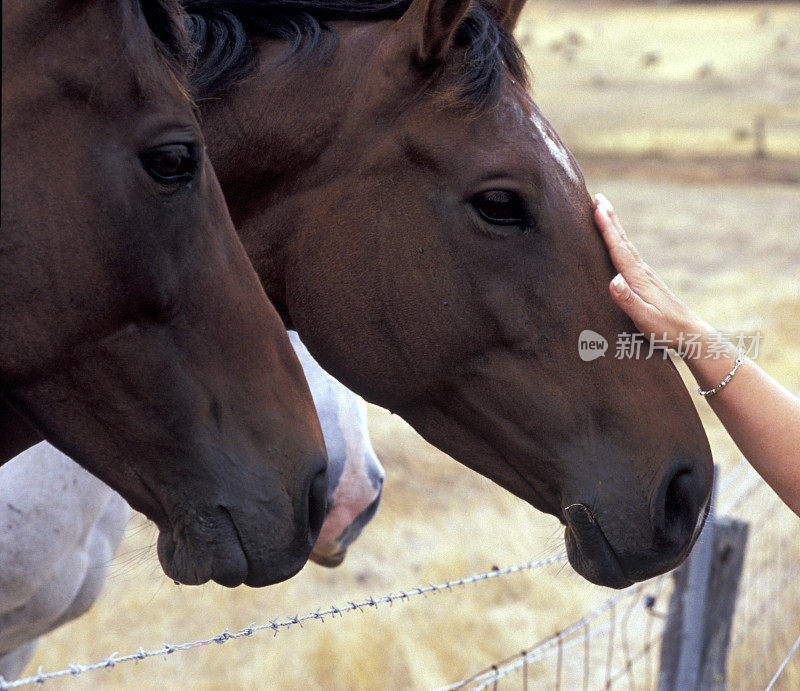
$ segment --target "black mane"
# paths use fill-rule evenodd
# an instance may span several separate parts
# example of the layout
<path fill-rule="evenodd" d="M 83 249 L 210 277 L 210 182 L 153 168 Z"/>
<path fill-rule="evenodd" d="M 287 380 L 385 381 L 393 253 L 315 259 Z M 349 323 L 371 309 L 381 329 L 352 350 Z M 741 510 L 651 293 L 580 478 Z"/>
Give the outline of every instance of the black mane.
<path fill-rule="evenodd" d="M 305 57 L 318 50 L 329 49 L 336 36 L 328 22 L 339 20 L 373 22 L 386 19 L 397 19 L 409 8 L 410 0 L 367 1 L 361 0 L 184 0 L 184 6 L 190 17 L 192 36 L 195 48 L 195 65 L 190 80 L 196 97 L 210 96 L 232 85 L 250 69 L 256 60 L 250 37 L 281 38 L 289 43 L 291 56 Z M 459 86 L 459 97 L 474 107 L 484 108 L 495 100 L 501 88 L 504 70 L 508 70 L 512 78 L 523 85 L 527 85 L 527 70 L 525 60 L 514 38 L 499 26 L 481 2 L 474 2 L 455 34 L 455 43 L 464 50 L 463 69 Z"/>
<path fill-rule="evenodd" d="M 138 5 L 152 34 L 155 45 L 160 55 L 165 59 L 169 66 L 183 81 L 187 78 L 192 62 L 193 44 L 188 29 L 185 12 L 177 0 L 138 0 Z"/>

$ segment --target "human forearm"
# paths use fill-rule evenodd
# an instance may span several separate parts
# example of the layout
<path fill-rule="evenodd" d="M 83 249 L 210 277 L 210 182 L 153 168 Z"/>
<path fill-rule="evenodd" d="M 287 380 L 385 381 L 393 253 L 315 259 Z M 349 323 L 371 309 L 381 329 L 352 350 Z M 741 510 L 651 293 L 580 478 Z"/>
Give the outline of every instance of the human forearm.
<path fill-rule="evenodd" d="M 800 400 L 775 381 L 755 363 L 744 357 L 742 364 L 726 386 L 706 399 L 746 459 L 794 512 L 800 514 Z M 701 388 L 707 390 L 717 386 L 733 368 L 738 352 L 732 344 L 721 342 L 719 336 L 711 330 L 701 334 L 701 344 L 706 347 L 699 350 L 700 356 L 684 359 Z M 712 343 L 719 358 L 702 356 Z"/>
<path fill-rule="evenodd" d="M 598 194 L 595 212 L 596 221 L 618 273 L 609 287 L 613 299 L 631 318 L 642 333 L 676 349 L 687 363 L 700 388 L 707 391 L 718 386 L 734 368 L 738 351 L 675 296 L 653 270 L 642 260 L 607 200 Z M 714 411 L 745 457 L 791 509 L 800 515 L 800 400 L 783 388 L 753 362 L 745 358 L 726 386 L 706 398 Z"/>

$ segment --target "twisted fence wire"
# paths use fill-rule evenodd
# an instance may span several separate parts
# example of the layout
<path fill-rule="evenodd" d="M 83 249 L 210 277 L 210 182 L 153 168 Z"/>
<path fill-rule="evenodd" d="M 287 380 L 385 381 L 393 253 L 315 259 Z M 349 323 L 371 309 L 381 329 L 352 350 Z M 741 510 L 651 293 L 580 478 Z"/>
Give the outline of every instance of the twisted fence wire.
<path fill-rule="evenodd" d="M 633 655 L 629 649 L 627 626 L 633 614 L 644 609 L 651 612 L 668 576 L 665 575 L 619 592 L 564 629 L 545 638 L 530 648 L 517 653 L 483 669 L 469 677 L 439 688 L 435 691 L 455 691 L 465 689 L 479 691 L 497 683 L 501 679 L 519 670 L 523 672 L 523 685 L 528 683 L 531 665 L 556 657 L 556 689 L 562 684 L 564 652 L 579 645 L 584 645 L 583 688 L 589 688 L 591 673 L 590 641 L 604 634 L 608 634 L 605 658 L 605 688 L 612 688 L 615 683 L 626 675 L 613 672 L 614 661 L 617 651 L 614 645 L 617 628 L 621 625 L 622 653 L 625 659 L 623 666 L 628 672 L 637 661 L 649 654 L 653 647 L 652 628 L 648 626 L 645 647 Z M 624 612 L 617 614 L 617 607 L 628 598 L 632 602 Z M 608 621 L 598 625 L 595 621 L 608 612 Z M 656 594 L 644 596 L 644 590 L 656 587 Z"/>
<path fill-rule="evenodd" d="M 765 691 L 770 691 L 773 687 L 783 672 L 792 656 L 794 655 L 800 646 L 800 636 L 798 636 L 793 645 L 770 681 Z"/>
<path fill-rule="evenodd" d="M 797 622 L 800 614 L 800 593 L 796 571 L 800 556 L 800 522 L 761 479 L 755 482 L 745 478 L 740 489 L 732 499 L 730 510 L 748 521 L 751 527 L 747 551 L 738 593 L 728 660 L 729 675 L 742 688 L 764 688 L 771 678 L 778 679 L 776 669 L 790 678 L 789 687 L 800 683 L 800 665 L 790 662 L 791 654 L 784 659 L 779 658 L 795 639 L 800 628 Z"/>
<path fill-rule="evenodd" d="M 662 616 L 653 609 L 671 574 L 666 574 L 648 582 L 639 584 L 614 595 L 568 627 L 541 640 L 534 646 L 509 657 L 464 680 L 443 687 L 438 691 L 451 691 L 457 689 L 484 689 L 521 668 L 525 689 L 529 683 L 532 665 L 556 657 L 556 688 L 560 688 L 569 670 L 565 665 L 564 652 L 583 644 L 583 688 L 590 689 L 592 669 L 591 642 L 601 635 L 608 635 L 603 676 L 603 687 L 609 689 L 626 677 L 631 688 L 637 688 L 632 668 L 645 657 L 647 665 L 645 679 L 653 679 L 652 651 L 663 635 L 663 623 L 653 634 L 653 623 Z M 358 602 L 352 601 L 341 607 L 320 608 L 305 615 L 272 620 L 258 625 L 253 624 L 235 633 L 224 632 L 209 638 L 147 650 L 141 647 L 134 653 L 120 656 L 115 652 L 104 660 L 88 665 L 70 665 L 67 669 L 38 674 L 11 682 L 0 679 L 0 691 L 67 676 L 74 676 L 98 669 L 111 668 L 121 663 L 168 655 L 177 652 L 251 636 L 261 631 L 271 630 L 275 636 L 281 630 L 308 622 L 367 608 L 409 599 L 507 575 L 565 561 L 567 555 L 562 553 L 555 556 L 473 575 L 435 585 L 420 586 L 375 598 L 371 597 Z M 740 590 L 747 602 L 746 616 L 740 616 L 730 648 L 734 651 L 764 619 L 770 607 L 780 606 L 780 598 L 775 597 L 794 577 L 794 565 L 782 570 L 785 575 L 773 588 L 766 589 L 755 579 L 771 570 L 760 568 L 758 563 L 746 567 L 751 579 L 744 578 Z M 766 485 L 743 460 L 721 480 L 718 496 L 728 494 L 723 502 L 718 502 L 720 515 L 748 510 L 748 518 L 753 519 L 750 505 Z M 633 614 L 643 610 L 647 611 L 643 644 L 635 652 L 630 649 L 628 627 Z M 757 524 L 768 524 L 784 507 L 776 496 L 770 493 L 771 501 L 758 501 Z M 799 637 L 774 674 L 769 689 L 784 671 L 800 644 Z M 751 606 L 747 595 L 752 592 L 763 594 L 759 607 Z M 783 535 L 778 552 L 792 553 L 788 545 L 791 535 Z M 623 613 L 617 613 L 617 607 L 627 599 L 632 601 Z M 624 661 L 619 669 L 613 667 L 620 651 Z M 656 595 L 644 595 L 643 589 L 656 587 Z M 600 625 L 596 619 L 606 613 L 608 621 Z"/>
<path fill-rule="evenodd" d="M 275 636 L 280 631 L 313 620 L 324 622 L 325 617 L 333 617 L 369 607 L 376 608 L 381 604 L 392 604 L 397 601 L 405 601 L 432 593 L 451 591 L 455 587 L 491 580 L 503 576 L 530 570 L 565 561 L 567 556 L 563 553 L 551 557 L 510 566 L 426 586 L 419 586 L 378 597 L 370 597 L 357 602 L 351 601 L 344 605 L 321 608 L 302 616 L 276 618 L 261 624 L 252 624 L 232 634 L 227 629 L 213 637 L 177 644 L 163 644 L 161 648 L 146 650 L 141 646 L 135 653 L 119 656 L 116 652 L 101 661 L 85 665 L 73 664 L 64 669 L 52 672 L 42 673 L 13 681 L 7 681 L 0 677 L 0 691 L 4 691 L 31 684 L 40 684 L 52 679 L 69 676 L 75 676 L 100 669 L 110 669 L 118 664 L 167 655 L 213 644 L 220 644 L 251 636 L 262 631 L 271 630 Z"/>
<path fill-rule="evenodd" d="M 555 633 L 534 646 L 483 669 L 470 677 L 441 688 L 436 691 L 454 691 L 458 689 L 484 689 L 522 667 L 526 689 L 530 673 L 530 666 L 557 654 L 556 688 L 560 688 L 564 674 L 562 658 L 564 651 L 579 644 L 584 643 L 582 688 L 589 689 L 591 682 L 590 641 L 602 633 L 608 635 L 602 687 L 608 689 L 627 677 L 630 688 L 636 688 L 636 680 L 632 672 L 635 665 L 646 657 L 647 667 L 644 677 L 648 680 L 653 680 L 652 652 L 663 636 L 663 624 L 653 636 L 652 629 L 654 620 L 663 616 L 653 611 L 656 598 L 643 598 L 633 603 L 624 614 L 610 617 L 605 624 L 590 629 L 590 623 L 602 613 L 613 610 L 627 595 L 640 592 L 645 586 L 657 584 L 661 592 L 670 574 L 665 574 L 652 581 L 629 589 L 609 599 L 585 617 L 560 632 Z M 750 517 L 756 524 L 754 532 L 758 532 L 786 507 L 743 458 L 721 481 L 718 490 L 718 512 L 709 516 L 709 521 L 740 511 L 760 497 L 762 492 L 768 493 L 769 497 L 758 502 L 759 515 Z M 768 590 L 745 583 L 744 591 L 754 590 L 765 594 L 761 608 L 751 620 L 740 625 L 730 646 L 732 650 L 769 609 L 777 607 L 775 597 L 788 583 L 797 580 L 794 568 L 781 569 L 785 576 L 774 587 Z M 633 614 L 645 608 L 652 614 L 645 621 L 645 630 L 641 647 L 634 651 L 629 650 L 628 625 Z M 617 628 L 621 628 L 618 637 L 624 662 L 621 668 L 614 670 L 613 663 L 616 649 Z M 798 647 L 796 643 L 774 677 L 781 673 Z M 778 545 L 778 551 L 788 553 L 784 548 L 791 537 L 785 535 Z M 570 637 L 582 628 L 583 635 Z"/>
<path fill-rule="evenodd" d="M 555 633 L 532 647 L 483 669 L 470 677 L 441 688 L 436 691 L 453 691 L 457 689 L 482 689 L 495 684 L 502 678 L 521 668 L 524 676 L 523 682 L 526 689 L 530 666 L 553 655 L 553 645 L 558 656 L 555 687 L 560 689 L 563 672 L 562 659 L 564 650 L 583 643 L 583 671 L 582 688 L 589 689 L 591 681 L 591 640 L 602 634 L 607 634 L 603 687 L 609 689 L 622 679 L 627 677 L 631 686 L 635 688 L 632 672 L 633 667 L 640 659 L 647 658 L 646 679 L 653 679 L 652 651 L 663 634 L 663 625 L 654 638 L 652 634 L 653 622 L 657 615 L 647 617 L 645 621 L 645 633 L 642 647 L 632 653 L 628 644 L 628 624 L 633 613 L 645 607 L 652 615 L 656 597 L 633 602 L 625 614 L 619 617 L 613 615 L 615 605 L 631 593 L 639 593 L 645 584 L 641 584 L 609 599 L 585 617 L 560 632 Z M 717 497 L 728 494 L 721 510 L 727 512 L 739 506 L 747 500 L 760 482 L 760 478 L 752 478 L 747 472 L 749 465 L 744 458 L 720 481 Z M 620 633 L 621 647 L 625 661 L 621 669 L 613 671 L 614 646 L 617 623 L 622 625 Z M 591 622 L 610 609 L 611 615 L 606 623 L 589 629 Z M 657 584 L 660 595 L 668 574 L 651 582 Z M 584 633 L 565 642 L 581 628 Z M 708 520 L 715 520 L 713 513 Z"/>

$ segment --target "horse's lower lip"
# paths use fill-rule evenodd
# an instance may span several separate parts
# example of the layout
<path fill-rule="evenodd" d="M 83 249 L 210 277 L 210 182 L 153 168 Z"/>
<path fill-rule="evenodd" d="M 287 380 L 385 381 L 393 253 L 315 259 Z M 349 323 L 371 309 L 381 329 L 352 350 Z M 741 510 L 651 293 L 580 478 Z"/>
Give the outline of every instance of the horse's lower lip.
<path fill-rule="evenodd" d="M 265 522 L 266 517 L 253 521 L 238 515 L 235 508 L 219 504 L 215 506 L 194 507 L 187 514 L 183 512 L 173 513 L 166 530 L 159 525 L 158 556 L 165 574 L 174 580 L 187 585 L 197 585 L 212 580 L 226 587 L 235 587 L 243 584 L 252 587 L 262 587 L 284 581 L 299 572 L 308 560 L 311 549 L 305 532 L 285 536 L 284 544 L 277 544 L 273 537 L 279 533 L 280 522 L 273 517 L 273 523 Z"/>
<path fill-rule="evenodd" d="M 564 509 L 566 524 L 565 540 L 568 558 L 574 569 L 585 578 L 594 584 L 620 589 L 632 585 L 634 581 L 626 576 L 616 554 L 588 508 L 582 504 L 574 504 Z"/>
<path fill-rule="evenodd" d="M 195 515 L 192 522 L 174 522 L 171 530 L 160 530 L 157 545 L 159 558 L 165 573 L 175 581 L 188 585 L 198 585 L 212 580 L 224 586 L 234 587 L 244 583 L 249 573 L 248 558 L 236 525 L 227 510 L 216 510 L 213 522 L 208 516 L 204 520 Z"/>
<path fill-rule="evenodd" d="M 238 571 L 232 574 L 227 573 L 221 574 L 217 572 L 212 576 L 213 580 L 221 585 L 229 587 L 235 587 L 245 582 L 247 575 L 251 570 L 247 551 L 238 528 L 234 519 L 229 510 L 225 506 L 220 506 L 219 509 L 226 517 L 228 522 L 232 528 L 237 542 L 238 548 L 243 556 L 245 561 L 245 568 L 243 577 Z"/>

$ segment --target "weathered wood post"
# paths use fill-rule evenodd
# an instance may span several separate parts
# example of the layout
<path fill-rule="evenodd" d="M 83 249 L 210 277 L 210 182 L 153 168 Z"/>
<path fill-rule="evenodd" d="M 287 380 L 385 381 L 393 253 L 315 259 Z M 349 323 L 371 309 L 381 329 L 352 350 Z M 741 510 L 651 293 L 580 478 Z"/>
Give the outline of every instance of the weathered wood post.
<path fill-rule="evenodd" d="M 722 690 L 726 688 L 726 662 L 737 589 L 744 559 L 748 528 L 746 523 L 731 519 L 717 517 L 710 512 L 703 531 L 690 557 L 674 573 L 674 591 L 670 601 L 661 650 L 658 691 Z"/>
<path fill-rule="evenodd" d="M 764 116 L 759 116 L 755 118 L 753 130 L 755 149 L 754 154 L 756 159 L 764 159 L 767 157 L 766 146 L 766 124 Z"/>

